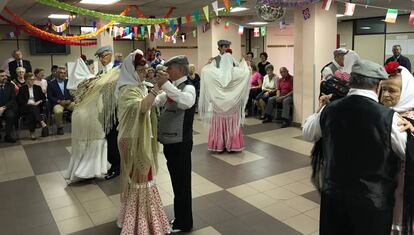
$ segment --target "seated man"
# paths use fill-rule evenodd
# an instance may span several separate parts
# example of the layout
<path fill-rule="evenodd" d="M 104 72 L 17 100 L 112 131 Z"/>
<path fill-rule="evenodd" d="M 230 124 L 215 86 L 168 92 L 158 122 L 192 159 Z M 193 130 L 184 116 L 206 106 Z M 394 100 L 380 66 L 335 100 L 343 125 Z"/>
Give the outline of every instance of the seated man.
<path fill-rule="evenodd" d="M 4 118 L 6 126 L 5 131 L 5 141 L 11 143 L 17 142 L 11 135 L 16 116 L 16 112 L 17 108 L 15 88 L 14 85 L 7 81 L 7 76 L 5 70 L 0 70 L 0 120 Z"/>
<path fill-rule="evenodd" d="M 278 109 L 282 109 L 281 120 L 283 123 L 282 128 L 288 127 L 292 121 L 291 112 L 291 108 L 293 104 L 293 76 L 290 75 L 286 67 L 280 68 L 281 79 L 278 80 L 277 85 L 277 95 L 270 98 L 267 104 L 265 112 L 267 119 L 263 121 L 263 123 L 272 122 L 273 117 L 277 118 Z"/>
<path fill-rule="evenodd" d="M 66 72 L 66 67 L 59 67 L 57 73 L 57 77 L 55 80 L 51 81 L 48 87 L 48 97 L 55 116 L 55 120 L 57 128 L 57 135 L 64 135 L 62 122 L 63 116 L 63 111 L 66 110 L 73 111 L 74 107 L 73 97 L 72 97 L 67 88 L 67 84 L 68 80 L 66 78 L 67 73 Z"/>

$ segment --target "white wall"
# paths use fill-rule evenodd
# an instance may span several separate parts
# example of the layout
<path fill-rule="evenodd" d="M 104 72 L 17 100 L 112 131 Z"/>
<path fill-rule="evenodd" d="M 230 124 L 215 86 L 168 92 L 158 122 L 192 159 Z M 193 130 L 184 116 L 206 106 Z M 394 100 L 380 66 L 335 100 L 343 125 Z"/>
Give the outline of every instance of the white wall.
<path fill-rule="evenodd" d="M 290 26 L 285 29 L 281 31 L 278 27 L 268 27 L 268 33 L 266 37 L 265 42 L 266 51 L 269 56 L 268 61 L 275 66 L 275 73 L 279 74 L 279 67 L 286 67 L 293 76 L 294 72 L 294 31 L 292 26 Z M 259 51 L 258 57 L 260 53 Z"/>

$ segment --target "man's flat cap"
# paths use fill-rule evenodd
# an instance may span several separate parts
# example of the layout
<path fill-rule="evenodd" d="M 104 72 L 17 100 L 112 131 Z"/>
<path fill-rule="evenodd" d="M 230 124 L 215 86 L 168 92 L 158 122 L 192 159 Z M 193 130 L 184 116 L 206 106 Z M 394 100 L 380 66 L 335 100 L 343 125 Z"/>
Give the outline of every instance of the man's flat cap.
<path fill-rule="evenodd" d="M 95 56 L 98 56 L 104 53 L 105 52 L 113 53 L 113 50 L 111 46 L 107 45 L 105 46 L 103 46 L 98 49 L 95 54 Z"/>
<path fill-rule="evenodd" d="M 188 59 L 187 57 L 183 55 L 178 55 L 180 56 L 176 56 L 171 58 L 167 61 L 164 64 L 165 67 L 167 67 L 173 64 L 188 65 L 189 65 Z"/>
<path fill-rule="evenodd" d="M 378 64 L 368 60 L 364 60 L 360 59 L 355 62 L 352 68 L 351 76 L 354 74 L 376 79 L 381 80 L 387 80 L 389 75 L 384 68 L 384 67 Z"/>
<path fill-rule="evenodd" d="M 231 42 L 227 40 L 220 40 L 217 42 L 218 46 L 231 45 Z"/>

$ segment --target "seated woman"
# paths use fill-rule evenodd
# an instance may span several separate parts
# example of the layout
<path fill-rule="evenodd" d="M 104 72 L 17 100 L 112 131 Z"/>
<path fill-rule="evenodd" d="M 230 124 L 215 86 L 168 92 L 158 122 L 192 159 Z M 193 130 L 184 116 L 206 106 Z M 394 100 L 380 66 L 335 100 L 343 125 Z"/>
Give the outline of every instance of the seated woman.
<path fill-rule="evenodd" d="M 37 123 L 42 127 L 42 137 L 48 136 L 48 130 L 47 125 L 44 120 L 42 120 L 41 114 L 43 110 L 43 103 L 45 102 L 46 98 L 40 86 L 35 85 L 33 84 L 35 79 L 34 74 L 29 72 L 24 75 L 26 85 L 22 86 L 20 89 L 19 94 L 17 98 L 19 105 L 19 109 L 21 114 L 26 117 L 26 119 L 29 125 L 30 136 L 32 140 L 35 140 L 36 138 L 35 134 L 34 134 Z"/>
<path fill-rule="evenodd" d="M 391 108 L 405 118 L 413 123 L 414 117 L 414 76 L 406 69 L 395 62 L 391 62 L 385 65 L 387 71 L 390 75 L 390 79 L 381 82 L 381 91 L 380 102 L 384 105 Z M 400 171 L 397 178 L 398 184 L 395 194 L 395 203 L 392 230 L 392 234 L 399 235 L 401 231 L 405 230 L 403 220 L 403 206 L 405 198 L 404 195 L 404 179 L 405 165 L 403 161 L 401 165 Z"/>
<path fill-rule="evenodd" d="M 36 68 L 34 71 L 35 78 L 34 85 L 40 86 L 41 87 L 44 94 L 47 95 L 47 87 L 48 83 L 47 82 L 44 78 L 44 73 L 45 73 L 44 69 L 40 68 Z"/>
<path fill-rule="evenodd" d="M 269 97 L 272 97 L 276 95 L 276 89 L 277 77 L 275 73 L 274 72 L 274 66 L 270 64 L 265 67 L 267 73 L 264 77 L 262 86 L 262 90 L 260 94 L 256 97 L 256 104 L 258 108 L 261 112 L 261 118 L 259 119 L 263 120 L 266 118 L 265 115 L 265 108 Z"/>
<path fill-rule="evenodd" d="M 155 69 L 151 67 L 152 68 L 148 68 L 147 75 L 145 81 L 150 82 L 148 83 L 154 84 L 156 83 L 155 74 Z"/>
<path fill-rule="evenodd" d="M 25 80 L 24 76 L 26 72 L 26 69 L 23 67 L 17 67 L 16 70 L 17 78 L 11 81 L 15 86 L 16 90 L 16 95 L 18 95 L 20 87 L 21 88 L 24 84 L 25 86 Z"/>
<path fill-rule="evenodd" d="M 252 64 L 251 63 L 252 74 L 250 82 L 250 89 L 249 96 L 246 107 L 246 116 L 250 116 L 252 113 L 248 112 L 250 111 L 253 112 L 252 107 L 252 100 L 254 99 L 261 93 L 262 89 L 262 77 L 258 70 L 256 65 Z"/>
<path fill-rule="evenodd" d="M 147 61 L 143 58 L 143 51 L 137 50 L 127 56 L 121 66 L 119 79 L 116 89 L 116 93 L 118 96 L 118 115 L 119 125 L 118 144 L 121 157 L 121 183 L 122 187 L 121 200 L 121 209 L 117 224 L 122 229 L 121 234 L 127 235 L 132 234 L 141 234 L 162 235 L 170 233 L 170 226 L 159 195 L 153 176 L 157 168 L 158 145 L 157 138 L 157 118 L 154 110 L 152 106 L 157 95 L 158 88 L 156 85 L 149 93 L 144 83 L 148 67 Z"/>

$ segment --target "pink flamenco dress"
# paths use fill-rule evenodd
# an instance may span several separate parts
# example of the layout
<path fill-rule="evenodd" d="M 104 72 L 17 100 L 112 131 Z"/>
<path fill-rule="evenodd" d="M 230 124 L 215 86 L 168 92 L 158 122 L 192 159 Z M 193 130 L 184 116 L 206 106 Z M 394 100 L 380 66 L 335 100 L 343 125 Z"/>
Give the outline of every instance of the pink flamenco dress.
<path fill-rule="evenodd" d="M 162 235 L 169 234 L 171 230 L 167 216 L 163 208 L 161 198 L 153 178 L 152 170 L 150 167 L 146 180 L 135 180 L 130 179 L 126 188 L 121 195 L 121 201 L 120 212 L 117 223 L 118 227 L 122 228 L 120 235 Z M 124 146 L 122 139 L 119 143 L 119 148 L 121 155 L 121 159 L 125 155 L 128 150 Z"/>

